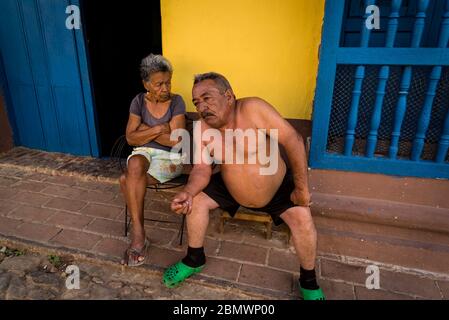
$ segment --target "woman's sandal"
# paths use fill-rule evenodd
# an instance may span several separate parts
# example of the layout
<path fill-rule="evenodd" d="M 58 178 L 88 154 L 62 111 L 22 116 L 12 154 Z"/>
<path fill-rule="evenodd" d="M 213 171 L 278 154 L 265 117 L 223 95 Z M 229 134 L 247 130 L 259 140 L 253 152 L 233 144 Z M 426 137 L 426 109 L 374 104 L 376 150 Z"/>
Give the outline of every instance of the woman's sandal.
<path fill-rule="evenodd" d="M 312 290 L 300 288 L 303 298 L 303 300 L 325 300 L 325 296 L 321 288 L 314 290 Z"/>
<path fill-rule="evenodd" d="M 202 271 L 204 265 L 199 267 L 193 268 L 186 265 L 181 261 L 180 261 L 173 265 L 172 265 L 164 272 L 163 279 L 164 284 L 169 288 L 174 288 L 178 286 L 188 278 L 193 275 Z"/>
<path fill-rule="evenodd" d="M 125 252 L 124 255 L 124 259 L 122 260 L 122 264 L 128 266 L 132 267 L 136 267 L 144 264 L 146 259 L 149 243 L 148 239 L 145 239 L 145 242 L 143 247 L 139 251 L 138 249 L 129 247 Z M 140 258 L 143 257 L 142 261 Z M 132 256 L 134 257 L 136 258 L 132 258 Z"/>

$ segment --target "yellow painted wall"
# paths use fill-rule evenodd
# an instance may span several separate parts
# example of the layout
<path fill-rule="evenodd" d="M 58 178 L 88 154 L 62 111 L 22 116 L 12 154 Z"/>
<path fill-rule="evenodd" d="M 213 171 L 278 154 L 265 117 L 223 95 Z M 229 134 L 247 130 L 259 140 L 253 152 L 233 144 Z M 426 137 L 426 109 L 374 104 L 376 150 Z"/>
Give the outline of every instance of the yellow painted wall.
<path fill-rule="evenodd" d="M 173 91 L 182 95 L 188 104 L 188 111 L 195 111 L 191 102 L 191 91 L 194 74 L 212 71 L 221 73 L 227 77 L 233 87 L 237 97 L 258 96 L 270 102 L 285 118 L 302 119 L 311 119 L 312 108 L 318 65 L 318 55 L 324 11 L 324 0 L 161 0 L 163 53 L 174 65 Z"/>

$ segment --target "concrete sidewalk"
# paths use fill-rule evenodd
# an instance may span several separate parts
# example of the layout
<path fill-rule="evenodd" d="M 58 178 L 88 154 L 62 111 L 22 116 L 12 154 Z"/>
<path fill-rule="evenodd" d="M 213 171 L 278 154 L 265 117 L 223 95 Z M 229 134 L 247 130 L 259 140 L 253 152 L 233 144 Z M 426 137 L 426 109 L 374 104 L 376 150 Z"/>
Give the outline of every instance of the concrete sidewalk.
<path fill-rule="evenodd" d="M 113 161 L 74 157 L 16 148 L 11 152 L 0 157 L 0 242 L 10 240 L 43 248 L 56 249 L 72 254 L 77 254 L 118 264 L 129 241 L 124 235 L 124 202 L 117 183 L 119 172 Z M 194 283 L 205 283 L 223 288 L 235 288 L 250 294 L 256 294 L 273 299 L 299 299 L 297 284 L 299 264 L 292 248 L 286 245 L 287 234 L 284 226 L 274 228 L 272 240 L 265 239 L 263 225 L 234 221 L 227 223 L 223 235 L 218 232 L 218 211 L 212 213 L 205 246 L 207 257 L 207 266 L 201 274 L 195 276 L 183 286 L 188 286 Z M 318 266 L 319 282 L 329 299 L 449 299 L 449 276 L 443 273 L 424 273 L 366 260 L 322 252 L 319 247 Z M 163 269 L 182 258 L 186 249 L 186 240 L 180 247 L 178 235 L 181 218 L 169 212 L 169 202 L 175 190 L 160 192 L 148 190 L 145 205 L 145 217 L 169 222 L 146 222 L 146 230 L 151 242 L 148 261 L 142 268 L 162 275 Z M 378 264 L 381 272 L 380 290 L 368 290 L 365 286 L 367 265 Z"/>

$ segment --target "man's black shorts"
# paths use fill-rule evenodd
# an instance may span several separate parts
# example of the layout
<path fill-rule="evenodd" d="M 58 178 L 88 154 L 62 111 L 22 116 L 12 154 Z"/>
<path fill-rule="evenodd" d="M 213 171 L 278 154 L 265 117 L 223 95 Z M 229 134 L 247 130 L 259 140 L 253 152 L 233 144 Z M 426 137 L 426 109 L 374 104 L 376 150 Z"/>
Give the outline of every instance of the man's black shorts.
<path fill-rule="evenodd" d="M 272 199 L 267 205 L 261 208 L 248 208 L 252 210 L 268 213 L 272 218 L 275 225 L 279 225 L 283 223 L 283 220 L 279 216 L 288 209 L 297 206 L 289 198 L 295 187 L 292 174 L 289 169 L 286 173 L 282 183 Z M 212 175 L 210 182 L 203 192 L 219 204 L 220 208 L 227 211 L 233 217 L 241 205 L 231 195 L 226 187 L 222 178 L 221 173 L 217 173 Z"/>

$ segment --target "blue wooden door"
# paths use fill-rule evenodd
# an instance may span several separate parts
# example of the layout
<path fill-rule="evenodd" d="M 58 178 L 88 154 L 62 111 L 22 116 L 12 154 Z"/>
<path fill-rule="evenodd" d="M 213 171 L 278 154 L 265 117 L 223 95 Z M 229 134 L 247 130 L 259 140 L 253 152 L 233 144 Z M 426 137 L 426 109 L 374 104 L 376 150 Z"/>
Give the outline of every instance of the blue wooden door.
<path fill-rule="evenodd" d="M 0 0 L 0 32 L 1 60 L 5 81 L 3 88 L 9 102 L 7 108 L 14 132 L 15 142 L 19 145 L 49 151 L 95 156 L 99 156 L 95 121 L 83 34 L 81 29 L 68 30 L 66 26 L 66 7 L 72 4 L 77 5 L 79 1 L 57 0 Z"/>
<path fill-rule="evenodd" d="M 315 168 L 380 173 L 402 176 L 413 176 L 435 178 L 449 178 L 449 48 L 449 0 L 392 0 L 388 1 L 362 0 L 327 0 L 313 118 L 313 126 L 310 165 Z M 381 13 L 380 30 L 370 30 L 365 23 L 369 15 L 364 12 L 368 5 L 378 5 Z"/>

